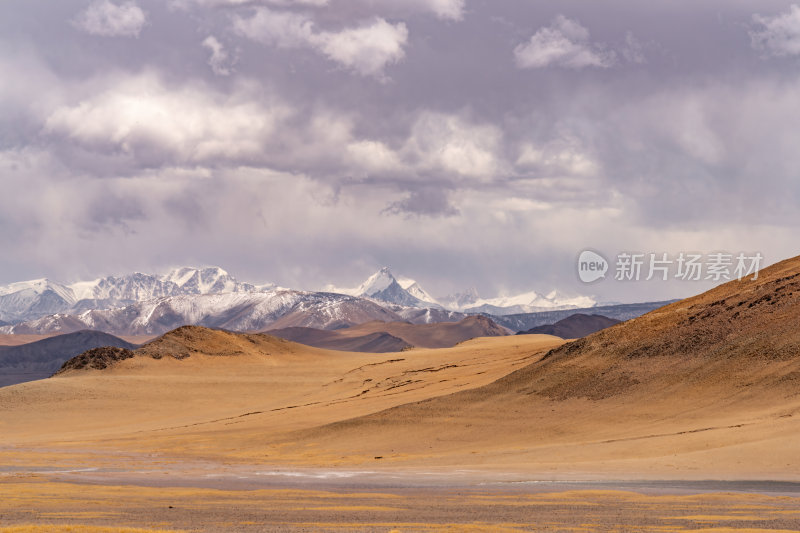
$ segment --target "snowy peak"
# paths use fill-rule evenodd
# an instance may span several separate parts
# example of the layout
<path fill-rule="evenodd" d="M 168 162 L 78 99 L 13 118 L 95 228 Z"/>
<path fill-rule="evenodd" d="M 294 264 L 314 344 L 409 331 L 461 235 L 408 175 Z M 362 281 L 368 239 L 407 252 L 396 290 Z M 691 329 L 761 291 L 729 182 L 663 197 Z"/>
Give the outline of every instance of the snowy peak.
<path fill-rule="evenodd" d="M 169 296 L 175 294 L 178 290 L 177 284 L 163 281 L 158 276 L 139 273 L 135 273 L 120 277 L 110 276 L 87 282 L 77 282 L 70 286 L 77 301 L 91 300 L 108 301 L 138 301 Z"/>
<path fill-rule="evenodd" d="M 465 309 L 475 304 L 480 298 L 476 288 L 473 287 L 463 292 L 455 293 L 442 298 L 440 300 L 445 307 L 451 309 Z"/>
<path fill-rule="evenodd" d="M 395 278 L 388 267 L 382 267 L 379 271 L 372 275 L 363 283 L 359 286 L 356 290 L 358 296 L 366 296 L 371 297 L 385 290 L 397 282 Z"/>
<path fill-rule="evenodd" d="M 25 292 L 29 294 L 35 294 L 40 295 L 48 291 L 52 291 L 66 299 L 72 296 L 68 287 L 45 278 L 39 279 L 12 283 L 5 286 L 0 286 L 0 296 L 4 296 L 16 293 Z"/>
<path fill-rule="evenodd" d="M 12 283 L 8 285 L 0 287 L 0 320 L 6 322 L 13 322 L 34 315 L 38 316 L 65 311 L 76 301 L 70 288 L 66 286 L 47 279 L 37 279 L 28 281 Z"/>
<path fill-rule="evenodd" d="M 587 308 L 595 306 L 597 302 L 593 298 L 585 296 L 567 297 L 561 295 L 555 291 L 550 292 L 546 297 L 535 291 L 531 291 L 515 295 L 503 296 L 488 299 L 482 298 L 477 298 L 468 303 L 464 302 L 458 310 L 469 313 L 487 313 L 501 315 L 579 308 Z"/>
<path fill-rule="evenodd" d="M 326 287 L 325 291 L 360 297 L 364 297 L 395 305 L 424 308 L 431 307 L 440 307 L 439 303 L 425 291 L 415 280 L 403 277 L 395 278 L 389 267 L 383 267 L 372 275 L 364 282 L 356 288 L 348 289 L 337 288 L 331 285 Z"/>
<path fill-rule="evenodd" d="M 407 292 L 419 300 L 432 304 L 436 305 L 440 305 L 439 302 L 423 289 L 418 283 L 414 282 L 414 283 L 408 286 L 403 287 Z"/>
<path fill-rule="evenodd" d="M 575 308 L 586 308 L 596 306 L 596 300 L 586 296 L 567 297 L 553 290 L 546 295 L 533 291 L 515 294 L 507 294 L 492 298 L 482 298 L 474 288 L 436 300 L 413 279 L 402 276 L 395 277 L 390 268 L 384 267 L 368 277 L 358 288 L 344 289 L 329 285 L 324 289 L 329 292 L 367 298 L 392 305 L 414 308 L 441 308 L 466 313 L 486 313 L 502 315 Z"/>
<path fill-rule="evenodd" d="M 412 296 L 423 302 L 424 302 L 436 305 L 442 305 L 426 291 L 413 279 L 403 277 L 399 277 L 397 280 L 398 284 L 407 292 Z"/>
<path fill-rule="evenodd" d="M 449 309 L 467 313 L 486 313 L 500 315 L 580 308 L 594 307 L 597 303 L 593 298 L 584 296 L 570 297 L 565 296 L 557 291 L 552 291 L 545 296 L 535 291 L 531 291 L 517 294 L 503 295 L 492 298 L 481 298 L 476 289 L 472 288 L 467 291 L 450 295 L 441 299 L 444 306 Z"/>
<path fill-rule="evenodd" d="M 212 266 L 203 268 L 183 267 L 174 269 L 161 279 L 166 282 L 173 283 L 185 294 L 209 294 L 233 292 L 250 292 L 255 288 L 248 284 L 241 284 L 227 272 L 219 267 Z"/>
<path fill-rule="evenodd" d="M 14 283 L 0 287 L 0 321 L 13 323 L 38 318 L 47 315 L 62 313 L 78 313 L 89 310 L 119 308 L 137 302 L 143 302 L 184 295 L 266 292 L 274 289 L 274 285 L 268 284 L 257 286 L 239 282 L 224 270 L 218 267 L 180 267 L 164 275 L 137 273 L 120 276 L 109 276 L 89 281 L 82 281 L 66 285 L 43 279 Z"/>

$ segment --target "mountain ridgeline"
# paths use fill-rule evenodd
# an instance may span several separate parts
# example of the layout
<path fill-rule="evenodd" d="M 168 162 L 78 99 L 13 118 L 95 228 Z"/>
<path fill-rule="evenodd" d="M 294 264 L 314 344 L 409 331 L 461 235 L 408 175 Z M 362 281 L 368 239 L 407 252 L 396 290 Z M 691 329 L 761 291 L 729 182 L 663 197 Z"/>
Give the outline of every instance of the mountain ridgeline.
<path fill-rule="evenodd" d="M 579 310 L 581 305 L 595 305 L 589 297 L 563 298 L 554 292 L 544 296 L 531 292 L 515 296 L 483 299 L 473 289 L 453 298 L 435 299 L 413 279 L 394 276 L 388 268 L 381 269 L 356 288 L 344 289 L 329 286 L 323 291 L 303 291 L 277 287 L 272 284 L 257 285 L 240 282 L 218 267 L 196 268 L 177 268 L 165 275 L 135 274 L 119 277 L 109 277 L 66 285 L 47 280 L 14 283 L 0 288 L 0 319 L 7 325 L 0 325 L 0 333 L 38 335 L 75 332 L 86 329 L 103 331 L 116 335 L 158 335 L 183 325 L 196 325 L 246 332 L 302 327 L 329 330 L 345 328 L 373 321 L 424 324 L 461 321 L 469 316 L 482 314 L 512 331 L 526 330 L 549 321 L 556 314 Z M 610 306 L 597 311 L 612 318 L 630 318 L 653 308 L 645 304 L 641 306 Z M 488 308 L 497 314 L 484 313 Z M 522 310 L 523 314 L 510 314 Z"/>
<path fill-rule="evenodd" d="M 554 323 L 538 326 L 526 331 L 517 333 L 518 335 L 527 334 L 544 334 L 557 336 L 566 339 L 574 339 L 584 337 L 601 330 L 617 324 L 622 321 L 613 319 L 601 315 L 591 314 L 576 313 Z"/>
<path fill-rule="evenodd" d="M 478 337 L 508 336 L 508 330 L 499 326 L 490 319 L 481 315 L 468 317 L 458 322 L 443 322 L 428 324 L 413 324 L 406 322 L 394 322 L 388 323 L 376 321 L 333 331 L 327 331 L 310 328 L 296 328 L 270 329 L 266 333 L 299 343 L 326 349 L 367 352 L 395 352 L 414 347 L 423 348 L 442 348 L 451 347 L 464 341 Z"/>
<path fill-rule="evenodd" d="M 16 346 L 0 346 L 0 386 L 5 386 L 45 378 L 57 371 L 65 361 L 86 351 L 101 347 L 113 347 L 123 349 L 135 349 L 136 345 L 111 335 L 102 332 L 86 330 L 47 338 L 34 342 Z"/>
<path fill-rule="evenodd" d="M 77 314 L 89 310 L 122 307 L 133 303 L 184 295 L 196 295 L 230 293 L 248 293 L 262 290 L 271 286 L 257 286 L 237 281 L 225 271 L 219 267 L 195 268 L 182 267 L 174 270 L 163 276 L 137 273 L 119 277 L 110 276 L 90 281 L 79 282 L 68 285 L 45 279 L 14 283 L 0 288 L 0 320 L 7 322 L 18 322 L 37 319 L 50 314 Z"/>

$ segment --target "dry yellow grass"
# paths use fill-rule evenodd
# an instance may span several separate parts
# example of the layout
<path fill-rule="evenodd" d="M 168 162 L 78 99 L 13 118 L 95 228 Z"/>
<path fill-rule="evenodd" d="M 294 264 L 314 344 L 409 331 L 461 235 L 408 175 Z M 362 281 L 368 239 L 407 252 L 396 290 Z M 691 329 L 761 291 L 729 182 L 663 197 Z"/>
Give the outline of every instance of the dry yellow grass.
<path fill-rule="evenodd" d="M 0 512 L 5 524 L 19 522 L 18 526 L 0 527 L 0 532 L 76 531 L 81 532 L 197 531 L 242 531 L 387 532 L 391 531 L 432 533 L 450 531 L 501 532 L 540 531 L 657 531 L 670 533 L 709 530 L 737 531 L 796 531 L 798 498 L 744 494 L 648 495 L 608 490 L 578 490 L 558 492 L 526 493 L 520 491 L 428 489 L 400 490 L 393 492 L 298 490 L 220 490 L 14 481 L 0 482 Z M 23 500 L 14 500 L 14 494 L 22 494 Z"/>
<path fill-rule="evenodd" d="M 26 525 L 20 526 L 0 527 L 0 533 L 182 533 L 177 530 L 171 529 L 145 529 L 125 527 L 111 527 L 97 526 L 48 524 L 46 525 Z"/>

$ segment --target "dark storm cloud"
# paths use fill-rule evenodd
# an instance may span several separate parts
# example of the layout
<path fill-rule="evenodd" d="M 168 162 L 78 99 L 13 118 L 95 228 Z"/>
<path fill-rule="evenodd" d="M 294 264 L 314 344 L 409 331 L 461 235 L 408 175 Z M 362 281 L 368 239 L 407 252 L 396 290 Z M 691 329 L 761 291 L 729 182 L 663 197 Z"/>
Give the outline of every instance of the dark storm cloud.
<path fill-rule="evenodd" d="M 373 268 L 388 263 L 439 293 L 474 285 L 483 291 L 561 288 L 567 292 L 588 292 L 573 277 L 570 265 L 579 249 L 665 251 L 759 248 L 771 261 L 794 253 L 788 236 L 797 225 L 800 103 L 800 7 L 784 1 L 528 2 L 485 0 L 174 0 L 167 2 L 136 0 L 8 1 L 0 8 L 0 168 L 5 194 L 0 200 L 3 281 L 43 275 L 59 278 L 161 268 L 189 262 L 216 263 L 245 278 L 309 287 L 355 284 Z M 645 289 L 592 286 L 603 298 L 628 299 L 669 296 L 689 289 L 666 284 Z"/>

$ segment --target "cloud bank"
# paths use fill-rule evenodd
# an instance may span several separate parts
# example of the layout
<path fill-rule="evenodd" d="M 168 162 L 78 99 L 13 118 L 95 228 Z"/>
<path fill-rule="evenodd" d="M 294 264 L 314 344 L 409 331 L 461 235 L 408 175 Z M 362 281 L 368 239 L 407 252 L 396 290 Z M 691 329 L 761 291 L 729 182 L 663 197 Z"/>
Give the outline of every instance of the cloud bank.
<path fill-rule="evenodd" d="M 577 252 L 589 247 L 611 256 L 624 249 L 652 253 L 726 249 L 762 252 L 770 261 L 794 254 L 800 190 L 796 187 L 800 72 L 794 67 L 797 7 L 787 2 L 719 2 L 705 7 L 664 1 L 657 14 L 634 3 L 607 10 L 522 2 L 345 0 L 341 2 L 201 0 L 123 2 L 64 0 L 46 10 L 37 2 L 9 0 L 0 6 L 0 169 L 5 193 L 0 197 L 0 282 L 47 276 L 67 280 L 139 270 L 156 272 L 179 264 L 219 264 L 240 277 L 304 288 L 354 284 L 383 264 L 445 293 L 476 285 L 483 294 L 550 289 L 623 301 L 677 297 L 702 290 L 693 284 L 593 285 L 589 294 L 572 269 Z"/>
<path fill-rule="evenodd" d="M 147 22 L 147 14 L 133 1 L 125 1 L 119 4 L 115 4 L 109 0 L 97 0 L 91 4 L 75 18 L 74 23 L 76 27 L 90 34 L 107 37 L 138 37 L 142 29 Z"/>

